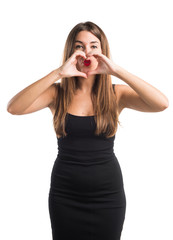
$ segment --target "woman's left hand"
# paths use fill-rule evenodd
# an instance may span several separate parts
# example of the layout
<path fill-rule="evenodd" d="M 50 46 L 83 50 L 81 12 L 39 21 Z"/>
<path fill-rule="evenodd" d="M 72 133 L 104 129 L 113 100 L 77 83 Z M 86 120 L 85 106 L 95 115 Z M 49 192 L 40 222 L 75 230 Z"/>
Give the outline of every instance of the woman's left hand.
<path fill-rule="evenodd" d="M 98 63 L 98 65 L 96 69 L 91 71 L 88 71 L 87 73 L 88 77 L 89 75 L 100 74 L 104 74 L 115 75 L 115 70 L 116 66 L 109 58 L 104 55 L 100 53 L 93 53 L 95 52 L 92 53 L 87 55 L 87 57 L 89 57 L 93 56 L 97 59 Z"/>

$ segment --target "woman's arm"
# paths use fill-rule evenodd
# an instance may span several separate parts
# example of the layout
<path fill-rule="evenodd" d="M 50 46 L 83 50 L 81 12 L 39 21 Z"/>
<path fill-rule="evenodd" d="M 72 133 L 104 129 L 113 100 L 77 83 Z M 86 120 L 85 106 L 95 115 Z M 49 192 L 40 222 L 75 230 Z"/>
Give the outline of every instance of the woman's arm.
<path fill-rule="evenodd" d="M 129 85 L 129 86 L 124 85 L 120 85 L 116 86 L 115 90 L 117 91 L 118 95 L 118 105 L 120 106 L 120 110 L 121 110 L 126 107 L 127 108 L 135 109 L 135 110 L 147 112 L 155 112 L 162 111 L 168 107 L 169 103 L 168 99 L 167 98 L 164 94 L 154 87 L 140 78 L 127 71 L 121 67 L 115 64 L 108 58 L 105 55 L 97 53 L 94 51 L 89 55 L 92 55 L 96 57 L 98 61 L 98 66 L 95 70 L 88 72 L 88 75 L 97 74 L 109 74 L 115 76 L 119 78 Z"/>
<path fill-rule="evenodd" d="M 52 102 L 54 98 L 55 89 L 54 82 L 60 79 L 59 69 L 56 69 L 44 77 L 30 85 L 21 91 L 12 98 L 9 102 L 7 106 L 7 111 L 12 114 L 17 115 L 25 114 L 29 113 L 34 112 L 50 105 Z"/>
<path fill-rule="evenodd" d="M 56 97 L 56 91 L 55 82 L 61 78 L 65 77 L 80 76 L 84 77 L 85 78 L 87 77 L 85 73 L 78 71 L 76 67 L 77 59 L 79 57 L 81 57 L 86 58 L 85 54 L 81 51 L 76 51 L 62 66 L 57 69 L 54 70 L 44 77 L 30 85 L 21 91 L 12 98 L 9 102 L 7 106 L 7 111 L 12 114 L 16 115 L 20 115 L 30 113 L 37 111 L 46 107 L 50 107 L 54 105 L 54 101 Z"/>
<path fill-rule="evenodd" d="M 169 105 L 169 102 L 166 96 L 152 85 L 146 82 L 140 78 L 127 71 L 121 67 L 117 65 L 115 65 L 113 75 L 119 78 L 129 85 L 129 86 L 124 85 L 120 85 L 119 84 L 118 89 L 120 96 L 121 106 L 128 108 L 134 109 L 139 111 L 150 112 L 157 112 L 165 110 Z"/>

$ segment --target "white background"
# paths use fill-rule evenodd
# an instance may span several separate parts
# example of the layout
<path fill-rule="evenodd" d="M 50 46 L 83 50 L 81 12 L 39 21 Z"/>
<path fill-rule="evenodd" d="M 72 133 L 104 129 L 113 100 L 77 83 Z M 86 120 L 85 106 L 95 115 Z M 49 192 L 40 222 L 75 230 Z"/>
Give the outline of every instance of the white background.
<path fill-rule="evenodd" d="M 100 1 L 74 1 L 32 0 L 28 1 L 16 0 L 17 1 L 7 0 L 0 5 L 1 38 L 0 51 L 1 64 L 0 105 L 0 136 L 1 140 L 0 163 L 0 239 L 7 240 L 15 239 L 22 240 L 52 240 L 48 206 L 48 194 L 52 167 L 57 154 L 57 146 L 56 137 L 53 129 L 52 114 L 48 108 L 30 114 L 17 116 L 9 114 L 6 110 L 7 102 L 21 90 L 60 66 L 65 40 L 70 30 L 78 23 L 84 21 L 92 21 L 99 25 L 105 32 L 109 41 L 113 60 L 117 64 L 151 84 L 160 90 L 168 97 L 170 104 L 169 108 L 162 112 L 156 113 L 146 113 L 125 109 L 120 116 L 121 126 L 116 135 L 114 151 L 118 159 L 123 173 L 127 202 L 126 218 L 124 224 L 121 240 L 173 240 L 172 224 L 173 220 L 173 197 L 172 193 L 173 173 L 172 165 L 173 157 L 172 150 L 173 122 L 172 93 L 173 89 L 172 85 L 173 77 L 172 69 L 173 57 L 172 37 L 173 20 L 171 0 L 148 0 L 142 1 L 138 0 Z M 111 79 L 115 83 L 125 84 L 115 77 Z"/>

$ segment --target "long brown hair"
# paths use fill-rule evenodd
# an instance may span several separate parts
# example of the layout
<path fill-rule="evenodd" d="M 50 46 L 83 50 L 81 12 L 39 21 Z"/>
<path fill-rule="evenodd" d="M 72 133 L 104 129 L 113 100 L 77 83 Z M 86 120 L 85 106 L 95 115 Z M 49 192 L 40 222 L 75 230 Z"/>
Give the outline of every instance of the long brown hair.
<path fill-rule="evenodd" d="M 95 115 L 94 116 L 96 123 L 96 127 L 95 134 L 97 135 L 104 134 L 107 138 L 112 136 L 116 133 L 119 121 L 118 120 L 118 113 L 117 109 L 116 96 L 113 90 L 111 76 L 107 74 L 97 74 L 92 89 L 91 98 Z M 56 84 L 57 95 L 56 99 L 55 108 L 56 109 L 53 120 L 54 128 L 57 136 L 66 136 L 67 134 L 65 131 L 65 121 L 68 107 L 72 100 L 73 96 L 78 88 L 78 77 L 72 77 L 70 78 L 62 78 L 60 83 Z M 65 45 L 63 59 L 63 63 L 65 63 L 69 57 L 73 54 L 74 50 L 74 45 L 77 34 L 81 31 L 89 31 L 99 39 L 101 43 L 102 54 L 110 58 L 110 51 L 108 41 L 104 33 L 100 27 L 93 23 L 88 21 L 89 22 L 80 23 L 75 26 L 70 32 L 67 38 Z"/>

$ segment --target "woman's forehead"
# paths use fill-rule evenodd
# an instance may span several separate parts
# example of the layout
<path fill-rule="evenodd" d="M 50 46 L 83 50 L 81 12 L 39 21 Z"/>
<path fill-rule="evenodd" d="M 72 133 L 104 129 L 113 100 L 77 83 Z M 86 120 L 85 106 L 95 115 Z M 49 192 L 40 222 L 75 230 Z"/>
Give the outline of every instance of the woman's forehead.
<path fill-rule="evenodd" d="M 100 41 L 95 35 L 88 31 L 82 31 L 80 32 L 76 35 L 75 42 L 90 43 L 98 43 L 99 45 Z"/>

